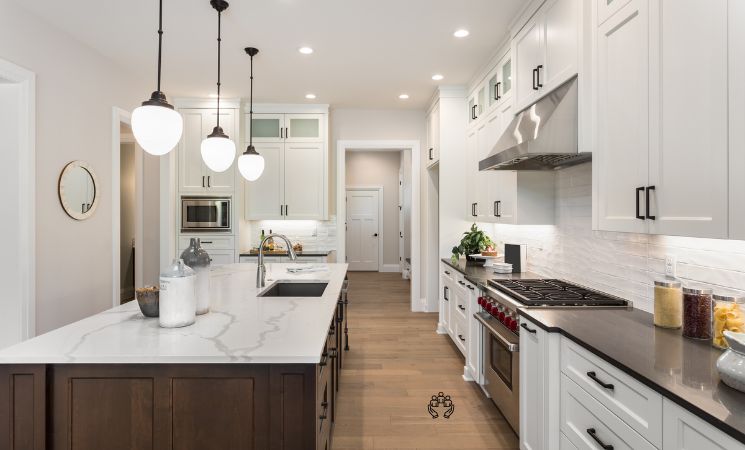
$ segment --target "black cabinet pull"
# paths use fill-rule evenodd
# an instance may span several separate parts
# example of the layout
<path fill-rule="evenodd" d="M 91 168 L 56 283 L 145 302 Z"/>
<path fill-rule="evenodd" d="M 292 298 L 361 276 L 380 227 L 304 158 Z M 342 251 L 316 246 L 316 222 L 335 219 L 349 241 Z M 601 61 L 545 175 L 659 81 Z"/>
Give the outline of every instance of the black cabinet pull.
<path fill-rule="evenodd" d="M 207 177 L 203 176 L 202 177 L 202 184 L 203 188 L 206 187 L 205 184 L 205 178 Z"/>
<path fill-rule="evenodd" d="M 288 206 L 289 205 L 285 204 L 285 216 L 288 216 L 289 215 L 288 210 Z"/>
<path fill-rule="evenodd" d="M 462 305 L 458 305 L 458 308 L 462 310 L 463 311 L 465 311 L 466 308 Z"/>
<path fill-rule="evenodd" d="M 210 188 L 211 186 L 211 176 L 207 176 L 207 187 Z"/>
<path fill-rule="evenodd" d="M 280 128 L 280 138 L 283 139 L 284 137 L 284 128 Z"/>
<path fill-rule="evenodd" d="M 428 153 L 429 160 L 433 160 L 433 148 L 429 148 L 429 155 Z"/>
<path fill-rule="evenodd" d="M 284 205 L 280 205 L 280 215 L 282 216 L 284 215 L 283 210 L 284 212 Z"/>
<path fill-rule="evenodd" d="M 448 294 L 449 292 L 449 288 L 446 286 L 445 285 L 443 292 L 443 297 L 445 301 L 449 301 L 449 298 Z"/>
<path fill-rule="evenodd" d="M 652 220 L 656 220 L 656 216 L 652 215 L 650 215 L 650 192 L 656 190 L 656 186 L 648 186 L 646 189 L 646 218 Z"/>
<path fill-rule="evenodd" d="M 470 290 L 474 290 L 474 287 L 470 285 L 465 286 Z"/>
<path fill-rule="evenodd" d="M 603 450 L 613 450 L 615 446 L 608 444 L 606 444 L 597 436 L 596 431 L 594 428 L 589 428 L 585 431 L 587 431 L 588 435 L 594 439 Z"/>
<path fill-rule="evenodd" d="M 536 82 L 538 68 L 534 69 L 533 68 L 532 74 L 533 90 L 538 90 L 537 81 Z"/>
<path fill-rule="evenodd" d="M 467 341 L 466 340 L 463 336 L 462 334 L 458 334 L 458 338 L 463 342 Z"/>
<path fill-rule="evenodd" d="M 318 365 L 322 367 L 327 365 L 328 356 L 329 356 L 328 352 L 323 352 L 321 356 L 321 360 Z"/>
<path fill-rule="evenodd" d="M 501 201 L 495 201 L 494 204 L 494 216 L 499 218 L 500 216 L 501 218 Z"/>
<path fill-rule="evenodd" d="M 211 244 L 214 242 L 212 241 L 201 241 L 202 244 Z"/>
<path fill-rule="evenodd" d="M 464 282 L 459 280 L 458 283 L 463 286 L 465 286 L 465 283 Z"/>
<path fill-rule="evenodd" d="M 641 220 L 645 220 L 645 218 L 640 212 L 640 196 L 639 198 L 640 193 L 644 191 L 646 189 L 643 187 L 640 187 L 636 188 L 636 200 L 635 198 L 636 204 L 636 218 Z"/>
<path fill-rule="evenodd" d="M 537 83 L 536 83 L 539 88 L 543 87 L 543 85 L 540 81 L 540 72 L 542 68 L 543 70 L 543 65 L 538 65 L 536 69 L 536 75 L 537 73 L 536 79 L 537 77 Z"/>
<path fill-rule="evenodd" d="M 521 323 L 520 326 L 530 333 L 535 334 L 538 332 L 534 329 L 531 330 L 525 323 Z"/>
<path fill-rule="evenodd" d="M 400 238 L 403 238 L 403 236 L 402 232 L 399 232 L 400 236 Z"/>
<path fill-rule="evenodd" d="M 447 275 L 451 275 L 451 273 L 450 272 L 446 270 L 446 271 L 443 272 Z"/>
<path fill-rule="evenodd" d="M 609 390 L 614 390 L 614 385 L 609 383 L 606 383 L 599 379 L 594 371 L 589 371 L 591 372 L 587 372 L 587 376 L 598 384 L 602 387 Z"/>
<path fill-rule="evenodd" d="M 497 82 L 494 87 L 495 89 L 494 100 L 498 100 L 502 97 L 499 94 L 499 88 L 501 84 L 501 82 Z"/>

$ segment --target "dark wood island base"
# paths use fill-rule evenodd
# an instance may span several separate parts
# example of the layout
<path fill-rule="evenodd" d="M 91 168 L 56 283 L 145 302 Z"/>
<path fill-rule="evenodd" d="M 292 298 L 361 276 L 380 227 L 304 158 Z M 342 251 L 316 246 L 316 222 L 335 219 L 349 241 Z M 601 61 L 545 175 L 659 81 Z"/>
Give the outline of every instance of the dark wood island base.
<path fill-rule="evenodd" d="M 330 322 L 328 338 L 318 364 L 80 364 L 0 365 L 0 450 L 95 450 L 172 449 L 176 450 L 283 449 L 329 449 L 335 413 L 335 396 L 338 386 L 339 365 L 337 355 L 342 343 L 337 320 L 340 315 L 338 310 Z"/>

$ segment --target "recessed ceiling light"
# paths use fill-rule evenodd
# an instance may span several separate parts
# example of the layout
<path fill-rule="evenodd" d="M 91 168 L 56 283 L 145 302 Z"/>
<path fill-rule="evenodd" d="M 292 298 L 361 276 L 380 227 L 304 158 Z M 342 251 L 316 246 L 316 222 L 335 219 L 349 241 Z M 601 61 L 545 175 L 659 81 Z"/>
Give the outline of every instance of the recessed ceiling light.
<path fill-rule="evenodd" d="M 471 33 L 468 30 L 464 29 L 459 29 L 454 32 L 454 36 L 460 38 L 462 38 L 467 36 Z"/>
<path fill-rule="evenodd" d="M 313 53 L 315 51 L 310 47 L 300 47 L 298 50 L 300 53 L 308 55 Z"/>
<path fill-rule="evenodd" d="M 407 94 L 400 94 L 399 96 L 399 100 L 400 99 L 404 100 L 409 99 L 409 95 Z"/>
<path fill-rule="evenodd" d="M 316 95 L 311 93 L 307 94 L 305 96 L 306 99 L 316 99 Z"/>
<path fill-rule="evenodd" d="M 443 79 L 444 77 L 444 76 L 440 74 L 436 74 L 432 76 L 432 80 L 439 81 Z"/>

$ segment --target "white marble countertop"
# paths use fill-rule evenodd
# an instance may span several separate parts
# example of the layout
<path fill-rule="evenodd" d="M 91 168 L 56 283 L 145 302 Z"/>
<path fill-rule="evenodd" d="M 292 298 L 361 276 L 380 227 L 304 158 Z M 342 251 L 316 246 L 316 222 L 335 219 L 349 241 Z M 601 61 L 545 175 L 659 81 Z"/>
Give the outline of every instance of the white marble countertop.
<path fill-rule="evenodd" d="M 197 316 L 196 323 L 188 327 L 168 329 L 159 327 L 158 318 L 147 318 L 142 315 L 135 301 L 108 310 L 0 351 L 0 364 L 137 363 L 318 363 L 347 269 L 347 264 L 312 264 L 324 270 L 301 274 L 289 274 L 286 269 L 299 264 L 267 264 L 267 287 L 277 280 L 313 280 L 329 282 L 323 296 L 318 298 L 276 297 L 256 297 L 260 290 L 255 287 L 256 265 L 248 263 L 225 265 L 212 270 L 211 277 L 211 291 L 213 295 L 210 313 Z"/>

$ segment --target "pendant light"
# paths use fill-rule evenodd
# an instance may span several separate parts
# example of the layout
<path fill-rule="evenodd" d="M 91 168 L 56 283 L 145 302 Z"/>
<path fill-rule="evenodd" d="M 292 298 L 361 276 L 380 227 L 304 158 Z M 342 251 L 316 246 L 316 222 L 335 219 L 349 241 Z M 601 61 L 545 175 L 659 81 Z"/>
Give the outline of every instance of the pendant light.
<path fill-rule="evenodd" d="M 236 150 L 234 142 L 224 132 L 220 125 L 220 90 L 221 84 L 220 80 L 221 52 L 221 13 L 229 7 L 228 2 L 223 0 L 211 0 L 210 4 L 218 13 L 218 36 L 217 40 L 218 44 L 217 73 L 217 123 L 213 130 L 201 144 L 201 153 L 203 160 L 209 169 L 215 172 L 224 172 L 231 166 L 235 158 Z"/>
<path fill-rule="evenodd" d="M 252 120 L 253 112 L 252 108 L 253 86 L 253 57 L 260 51 L 252 47 L 248 47 L 244 50 L 250 57 L 250 97 L 249 120 L 249 144 L 245 152 L 239 157 L 238 162 L 239 171 L 244 178 L 249 181 L 255 181 L 261 176 L 264 170 L 265 164 L 264 158 L 257 152 L 252 144 Z"/>
<path fill-rule="evenodd" d="M 183 120 L 180 114 L 167 102 L 165 94 L 161 90 L 161 64 L 162 42 L 162 0 L 159 1 L 158 52 L 157 79 L 157 90 L 151 94 L 151 98 L 133 111 L 131 118 L 131 125 L 134 137 L 139 145 L 146 152 L 157 156 L 166 154 L 175 147 L 181 138 L 183 130 Z"/>

